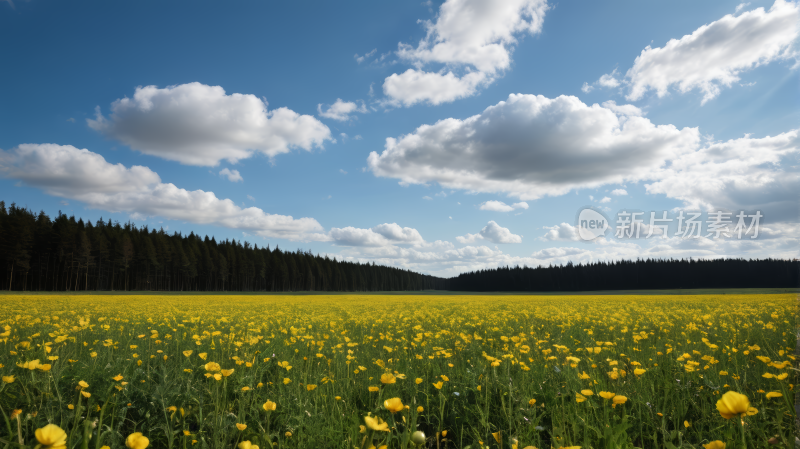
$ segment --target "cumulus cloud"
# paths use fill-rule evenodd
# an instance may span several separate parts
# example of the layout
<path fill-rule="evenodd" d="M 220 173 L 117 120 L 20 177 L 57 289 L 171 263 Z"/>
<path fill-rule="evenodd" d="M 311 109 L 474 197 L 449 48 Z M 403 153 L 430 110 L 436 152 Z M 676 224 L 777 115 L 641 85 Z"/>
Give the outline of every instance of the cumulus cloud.
<path fill-rule="evenodd" d="M 137 87 L 132 98 L 118 99 L 112 103 L 110 117 L 103 116 L 98 106 L 95 119 L 86 119 L 90 127 L 106 136 L 120 141 L 136 151 L 189 165 L 216 166 L 222 159 L 233 163 L 252 156 L 256 151 L 271 157 L 299 148 L 309 151 L 316 147 L 321 149 L 325 140 L 332 140 L 329 128 L 312 116 L 299 114 L 285 107 L 269 110 L 266 103 L 254 95 L 238 93 L 227 95 L 222 87 L 205 85 L 195 82 L 161 89 L 156 86 Z"/>
<path fill-rule="evenodd" d="M 470 234 L 468 233 L 464 236 L 457 236 L 456 240 L 460 243 L 464 244 L 473 243 L 479 240 L 487 240 L 491 242 L 499 244 L 510 243 L 522 243 L 522 236 L 516 235 L 514 234 L 507 228 L 502 227 L 494 221 L 490 221 L 478 234 Z"/>
<path fill-rule="evenodd" d="M 659 97 L 664 97 L 672 86 L 682 93 L 697 89 L 703 93 L 702 104 L 719 95 L 722 87 L 729 87 L 740 80 L 740 73 L 774 61 L 796 58 L 797 52 L 794 47 L 800 32 L 800 8 L 797 3 L 776 0 L 768 11 L 759 8 L 737 15 L 727 15 L 716 21 L 700 27 L 691 34 L 678 39 L 671 39 L 663 48 L 646 47 L 636 59 L 632 67 L 626 74 L 630 89 L 627 99 L 638 100 L 649 90 L 655 90 Z"/>
<path fill-rule="evenodd" d="M 623 196 L 628 195 L 628 192 L 624 189 L 616 189 L 612 191 L 611 194 L 615 196 Z"/>
<path fill-rule="evenodd" d="M 668 161 L 696 148 L 700 139 L 697 128 L 678 129 L 671 125 L 655 125 L 645 118 L 638 116 L 619 116 L 620 112 L 597 105 L 588 106 L 575 97 L 561 96 L 554 99 L 534 95 L 512 94 L 508 99 L 486 109 L 482 113 L 463 120 L 452 118 L 441 120 L 432 125 L 422 125 L 412 133 L 398 138 L 387 138 L 384 151 L 380 154 L 373 152 L 368 156 L 368 166 L 376 176 L 396 178 L 407 184 L 426 184 L 434 181 L 446 188 L 467 190 L 471 192 L 504 193 L 522 200 L 532 200 L 547 196 L 561 195 L 574 189 L 591 188 L 606 184 L 646 179 Z"/>
<path fill-rule="evenodd" d="M 243 178 L 238 170 L 231 170 L 227 168 L 225 168 L 219 172 L 220 177 L 221 176 L 226 176 L 230 182 L 238 182 L 243 181 Z"/>
<path fill-rule="evenodd" d="M 413 228 L 406 227 L 402 227 L 395 223 L 385 223 L 369 229 L 351 227 L 339 228 L 332 228 L 330 232 L 330 236 L 334 244 L 341 246 L 375 247 L 388 246 L 399 244 L 422 245 L 426 243 L 417 230 Z"/>
<path fill-rule="evenodd" d="M 750 211 L 759 209 L 773 221 L 796 220 L 800 213 L 798 194 L 800 190 L 800 167 L 797 162 L 800 155 L 800 130 L 794 130 L 771 137 L 755 138 L 747 137 L 712 143 L 673 160 L 669 167 L 659 171 L 655 182 L 644 185 L 649 194 L 661 194 L 684 201 L 686 207 L 692 209 L 703 209 L 722 208 L 731 211 Z"/>
<path fill-rule="evenodd" d="M 329 240 L 321 225 L 313 218 L 294 219 L 290 216 L 269 214 L 256 207 L 242 208 L 229 199 L 219 199 L 213 193 L 200 190 L 189 191 L 162 181 L 159 175 L 146 167 L 137 165 L 129 167 L 108 162 L 99 154 L 67 145 L 45 144 L 25 144 L 8 151 L 0 151 L 0 174 L 4 177 L 21 181 L 26 185 L 40 189 L 53 196 L 81 201 L 91 208 L 115 212 L 126 212 L 134 216 L 143 217 L 155 216 L 199 224 L 207 224 L 244 231 L 251 235 L 300 241 Z"/>
<path fill-rule="evenodd" d="M 544 229 L 549 230 L 538 240 L 549 241 L 581 241 L 578 228 L 567 223 L 563 223 L 550 227 L 544 226 Z"/>
<path fill-rule="evenodd" d="M 617 105 L 615 101 L 611 100 L 602 103 L 603 107 L 610 110 L 619 116 L 632 117 L 641 117 L 646 114 L 639 108 L 633 105 L 628 104 L 624 105 Z"/>
<path fill-rule="evenodd" d="M 320 116 L 340 121 L 348 121 L 356 117 L 351 114 L 358 113 L 367 113 L 368 111 L 363 101 L 359 104 L 355 102 L 346 102 L 339 98 L 333 103 L 335 104 L 330 105 L 323 111 L 323 104 L 318 104 L 318 112 Z"/>
<path fill-rule="evenodd" d="M 416 66 L 401 74 L 394 74 L 384 79 L 383 90 L 393 104 L 408 106 L 421 102 L 438 104 L 473 95 L 479 87 L 490 84 L 511 64 L 511 54 L 519 36 L 525 34 L 539 34 L 548 8 L 546 0 L 507 0 L 500 3 L 483 0 L 447 0 L 441 5 L 436 21 L 423 21 L 428 34 L 415 46 L 399 43 L 397 54 L 401 59 Z M 432 64 L 443 64 L 446 68 L 437 72 L 425 71 L 421 67 Z M 446 67 L 461 69 L 461 75 Z"/>
<path fill-rule="evenodd" d="M 502 212 L 508 212 L 512 211 L 516 209 L 528 209 L 529 205 L 525 202 L 520 202 L 509 205 L 503 202 L 494 200 L 483 202 L 478 209 L 482 210 Z"/>

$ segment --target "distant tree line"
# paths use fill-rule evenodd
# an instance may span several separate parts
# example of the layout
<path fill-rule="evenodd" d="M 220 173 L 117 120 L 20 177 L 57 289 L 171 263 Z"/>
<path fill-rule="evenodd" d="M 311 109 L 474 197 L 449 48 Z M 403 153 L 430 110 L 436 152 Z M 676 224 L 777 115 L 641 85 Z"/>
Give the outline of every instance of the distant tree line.
<path fill-rule="evenodd" d="M 167 232 L 133 224 L 99 220 L 94 224 L 59 213 L 55 219 L 12 204 L 8 207 L 0 200 L 0 270 L 6 275 L 0 282 L 0 289 L 22 291 L 116 291 L 139 290 L 164 291 L 401 291 L 437 290 L 464 291 L 572 291 L 654 289 L 800 287 L 800 262 L 796 260 L 766 259 L 665 260 L 660 259 L 557 265 L 545 267 L 502 267 L 466 273 L 446 279 L 368 263 L 341 261 L 298 250 L 294 252 L 229 240 L 217 242 L 213 237 Z"/>
<path fill-rule="evenodd" d="M 600 262 L 577 264 L 569 262 L 565 265 L 532 268 L 526 267 L 503 267 L 466 273 L 450 279 L 449 288 L 456 291 L 589 291 L 614 290 L 664 289 L 729 288 L 800 288 L 800 260 L 766 259 L 761 260 L 745 259 L 687 259 L 683 260 L 667 259 L 646 259 L 633 261 Z"/>
<path fill-rule="evenodd" d="M 100 220 L 94 223 L 59 213 L 53 221 L 43 211 L 38 214 L 12 204 L 7 209 L 4 202 L 0 200 L 0 268 L 5 275 L 0 285 L 3 290 L 32 291 L 82 291 L 93 290 L 112 291 L 135 290 L 170 291 L 398 291 L 446 289 L 447 280 L 396 268 L 337 260 L 301 251 L 291 252 L 229 240 L 218 242 L 213 238 L 175 233 L 135 226 L 130 222 L 123 224 Z"/>

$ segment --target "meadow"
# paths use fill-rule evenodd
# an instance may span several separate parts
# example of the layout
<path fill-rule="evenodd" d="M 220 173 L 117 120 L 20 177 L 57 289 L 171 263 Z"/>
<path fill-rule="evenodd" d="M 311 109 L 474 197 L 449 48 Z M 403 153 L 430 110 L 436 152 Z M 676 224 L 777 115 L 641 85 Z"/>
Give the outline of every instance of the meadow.
<path fill-rule="evenodd" d="M 5 447 L 80 448 L 305 448 L 606 448 L 752 448 L 795 447 L 797 294 L 709 294 L 697 295 L 467 296 L 453 295 L 123 295 L 0 295 L 0 372 L 1 442 Z"/>

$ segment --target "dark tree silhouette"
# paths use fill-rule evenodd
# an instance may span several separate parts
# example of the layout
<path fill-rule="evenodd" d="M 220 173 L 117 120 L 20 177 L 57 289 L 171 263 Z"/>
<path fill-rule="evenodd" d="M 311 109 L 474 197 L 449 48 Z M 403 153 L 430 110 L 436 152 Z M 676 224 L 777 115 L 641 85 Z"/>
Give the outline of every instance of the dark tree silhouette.
<path fill-rule="evenodd" d="M 299 250 L 294 252 L 229 240 L 217 242 L 214 237 L 169 233 L 128 223 L 98 221 L 94 224 L 61 213 L 52 221 L 43 211 L 38 214 L 12 204 L 8 207 L 0 200 L 0 269 L 6 276 L 0 280 L 0 289 L 24 291 L 148 290 L 155 291 L 405 291 L 438 290 L 490 292 L 529 291 L 580 291 L 605 290 L 775 287 L 800 288 L 800 261 L 772 259 L 758 260 L 732 259 L 698 260 L 671 260 L 655 259 L 559 265 L 544 267 L 502 267 L 461 274 L 449 280 L 391 267 L 332 259 Z"/>

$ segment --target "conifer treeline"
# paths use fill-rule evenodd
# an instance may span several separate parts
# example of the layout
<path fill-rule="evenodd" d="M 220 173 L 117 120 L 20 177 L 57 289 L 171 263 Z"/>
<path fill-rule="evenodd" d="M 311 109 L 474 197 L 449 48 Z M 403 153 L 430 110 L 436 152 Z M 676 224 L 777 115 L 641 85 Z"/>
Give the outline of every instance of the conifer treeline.
<path fill-rule="evenodd" d="M 5 275 L 0 284 L 3 290 L 34 291 L 138 290 L 171 291 L 392 291 L 446 289 L 447 280 L 396 268 L 342 261 L 300 251 L 292 252 L 228 240 L 216 242 L 214 238 L 202 238 L 192 233 L 187 236 L 126 224 L 98 221 L 94 224 L 60 214 L 53 221 L 43 212 L 37 214 L 13 204 L 8 208 L 0 200 L 0 268 Z"/>
<path fill-rule="evenodd" d="M 800 288 L 800 261 L 775 259 L 752 260 L 743 259 L 681 260 L 648 259 L 633 261 L 601 262 L 583 264 L 571 264 L 535 268 L 521 267 L 501 267 L 462 274 L 449 280 L 451 289 L 457 291 L 582 291 L 662 289 L 731 288 Z"/>
<path fill-rule="evenodd" d="M 478 291 L 576 291 L 654 289 L 800 287 L 800 261 L 774 259 L 756 260 L 734 259 L 699 260 L 639 260 L 542 267 L 503 267 L 461 274 L 449 280 L 390 267 L 341 261 L 300 251 L 292 252 L 228 240 L 216 242 L 214 238 L 174 233 L 100 220 L 94 224 L 60 214 L 53 221 L 43 212 L 37 214 L 13 204 L 8 208 L 0 200 L 0 271 L 6 275 L 0 281 L 0 289 L 23 291 L 149 290 L 154 291 L 404 291 L 427 290 Z"/>

